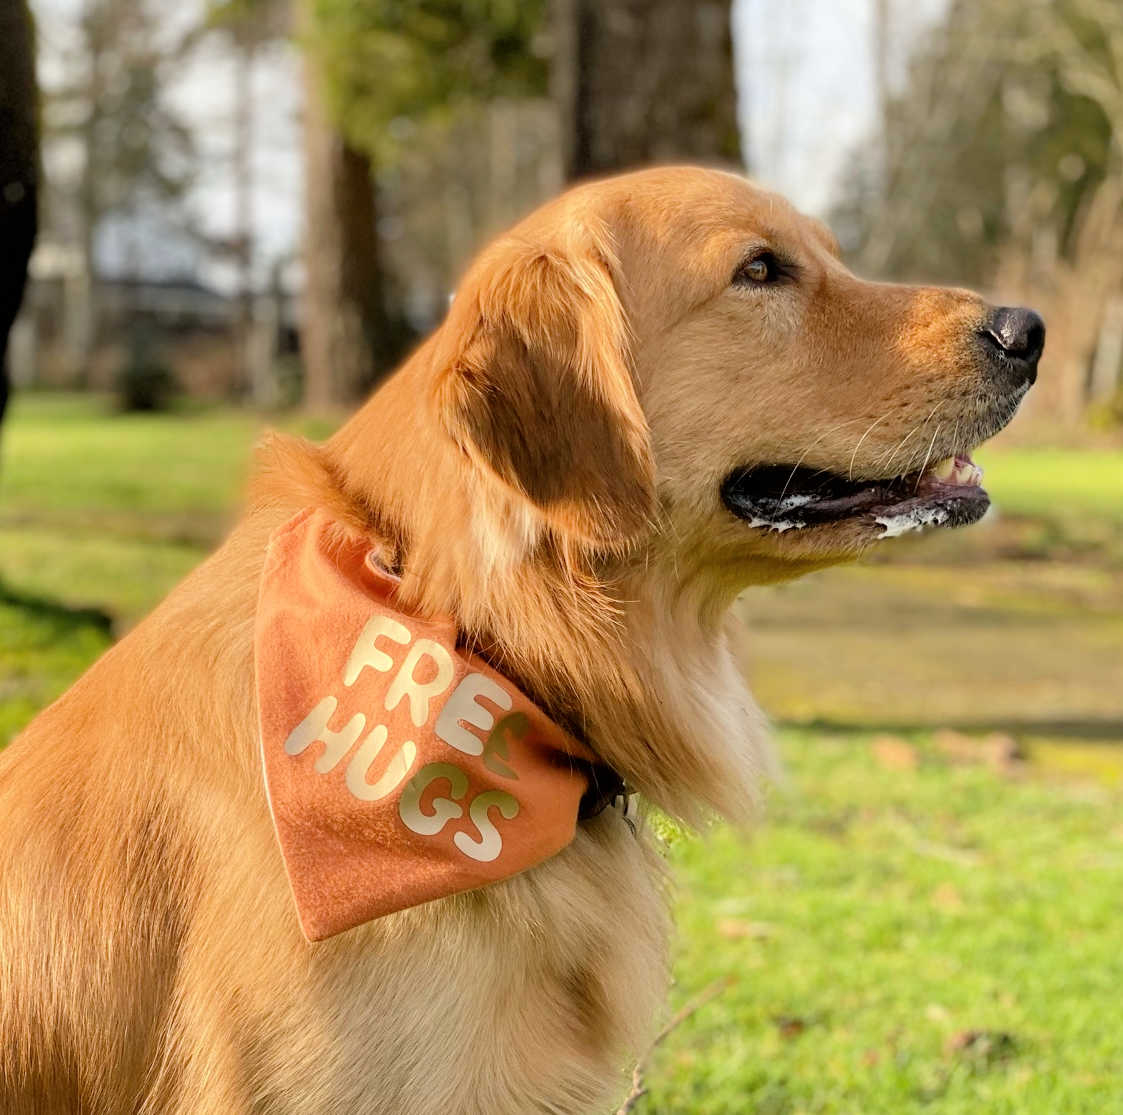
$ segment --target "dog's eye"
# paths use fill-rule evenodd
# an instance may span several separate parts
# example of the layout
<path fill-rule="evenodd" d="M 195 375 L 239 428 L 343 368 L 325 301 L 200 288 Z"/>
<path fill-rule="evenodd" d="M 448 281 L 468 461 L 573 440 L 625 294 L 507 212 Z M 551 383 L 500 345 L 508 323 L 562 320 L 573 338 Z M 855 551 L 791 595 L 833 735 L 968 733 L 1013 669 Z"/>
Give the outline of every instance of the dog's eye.
<path fill-rule="evenodd" d="M 742 263 L 734 274 L 733 281 L 734 285 L 745 286 L 766 285 L 777 281 L 788 276 L 788 272 L 773 253 L 765 251 L 758 253 Z"/>

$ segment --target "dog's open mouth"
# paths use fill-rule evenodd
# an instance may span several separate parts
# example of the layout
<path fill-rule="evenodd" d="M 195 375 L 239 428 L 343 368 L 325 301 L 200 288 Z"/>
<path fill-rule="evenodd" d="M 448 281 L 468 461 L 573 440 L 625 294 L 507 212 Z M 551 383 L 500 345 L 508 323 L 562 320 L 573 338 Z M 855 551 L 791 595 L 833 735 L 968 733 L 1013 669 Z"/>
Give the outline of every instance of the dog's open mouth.
<path fill-rule="evenodd" d="M 895 478 L 879 479 L 853 479 L 831 472 L 790 465 L 771 465 L 739 468 L 728 475 L 721 486 L 723 505 L 751 527 L 782 532 L 857 520 L 887 537 L 932 526 L 963 526 L 979 521 L 989 506 L 989 497 L 981 485 L 982 471 L 967 453 L 948 458 L 923 470 Z"/>

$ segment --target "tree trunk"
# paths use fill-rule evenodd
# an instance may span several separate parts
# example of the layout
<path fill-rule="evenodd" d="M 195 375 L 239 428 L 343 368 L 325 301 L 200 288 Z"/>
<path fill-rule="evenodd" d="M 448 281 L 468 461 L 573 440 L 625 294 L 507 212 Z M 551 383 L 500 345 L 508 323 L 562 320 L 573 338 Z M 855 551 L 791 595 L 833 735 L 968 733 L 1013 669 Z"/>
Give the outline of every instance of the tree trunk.
<path fill-rule="evenodd" d="M 566 177 L 571 180 L 650 163 L 677 161 L 740 163 L 729 0 L 553 0 L 555 55 L 553 70 L 554 94 L 561 118 Z"/>
<path fill-rule="evenodd" d="M 38 162 L 38 115 L 34 39 L 31 17 L 24 0 L 0 0 L 0 182 L 0 300 L 0 420 L 6 408 L 9 388 L 7 361 L 8 336 L 23 299 L 28 265 L 37 230 Z"/>
<path fill-rule="evenodd" d="M 84 120 L 79 129 L 83 148 L 83 164 L 77 192 L 77 266 L 69 271 L 65 281 L 63 334 L 68 374 L 72 386 L 89 386 L 96 351 L 101 339 L 101 294 L 95 250 L 97 229 L 104 214 L 104 178 L 113 164 L 113 156 L 104 149 L 107 108 L 104 103 L 107 84 L 107 55 L 116 36 L 123 30 L 119 11 L 92 0 L 84 0 L 80 22 L 83 33 L 83 48 L 88 71 L 83 92 Z"/>
<path fill-rule="evenodd" d="M 235 68 L 234 91 L 234 172 L 236 261 L 238 272 L 238 303 L 235 337 L 236 356 L 238 368 L 236 385 L 238 392 L 251 400 L 254 405 L 263 405 L 253 373 L 252 359 L 254 315 L 254 180 L 255 108 L 253 92 L 254 67 L 257 44 L 252 34 L 242 27 L 237 27 L 234 36 Z"/>
<path fill-rule="evenodd" d="M 328 410 L 349 404 L 362 395 L 386 370 L 390 347 L 377 238 L 376 197 L 370 160 L 345 141 L 328 116 L 314 59 L 310 55 L 305 60 L 304 146 L 305 150 L 305 286 L 301 346 L 304 369 L 304 401 L 309 410 Z"/>

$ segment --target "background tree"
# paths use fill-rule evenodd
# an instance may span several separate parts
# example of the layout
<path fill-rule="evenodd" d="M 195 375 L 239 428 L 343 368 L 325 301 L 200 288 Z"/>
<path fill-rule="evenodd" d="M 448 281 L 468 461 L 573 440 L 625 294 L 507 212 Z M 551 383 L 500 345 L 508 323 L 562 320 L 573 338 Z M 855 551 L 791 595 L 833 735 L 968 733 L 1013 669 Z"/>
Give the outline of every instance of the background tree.
<path fill-rule="evenodd" d="M 387 315 L 377 231 L 376 197 L 370 159 L 338 130 L 325 103 L 321 64 L 312 53 L 304 63 L 305 228 L 303 257 L 305 278 L 301 348 L 304 371 L 304 403 L 312 409 L 323 410 L 351 402 L 372 384 L 377 374 L 387 368 L 393 353 L 388 343 Z"/>
<path fill-rule="evenodd" d="M 697 0 L 692 4 L 673 0 L 554 0 L 552 13 L 555 39 L 554 87 L 561 118 L 563 154 L 566 178 L 575 179 L 654 162 L 681 161 L 740 163 L 740 141 L 737 123 L 729 0 Z"/>
<path fill-rule="evenodd" d="M 223 33 L 234 56 L 233 139 L 232 162 L 235 209 L 235 232 L 225 247 L 236 265 L 238 275 L 236 337 L 240 392 L 259 406 L 275 405 L 279 391 L 273 377 L 271 346 L 255 343 L 255 293 L 257 284 L 254 221 L 255 187 L 253 161 L 257 130 L 253 80 L 257 56 L 265 45 L 292 33 L 292 12 L 289 0 L 211 0 L 203 25 L 191 37 L 192 43 L 212 32 Z"/>
<path fill-rule="evenodd" d="M 889 101 L 883 131 L 855 161 L 848 199 L 837 214 L 845 240 L 868 271 L 893 277 L 923 276 L 995 288 L 1005 299 L 1018 298 L 1040 307 L 1050 322 L 1051 374 L 1045 377 L 1029 404 L 1070 422 L 1081 418 L 1088 402 L 1116 390 L 1123 341 L 1123 8 L 1109 0 L 1067 0 L 1011 6 L 999 0 L 956 0 L 912 60 L 903 90 Z M 883 181 L 870 179 L 869 166 L 885 165 Z"/>
<path fill-rule="evenodd" d="M 194 160 L 194 139 L 164 94 L 166 73 L 180 58 L 151 0 L 85 0 L 78 23 L 77 43 L 64 57 L 66 78 L 62 85 L 47 90 L 45 139 L 77 148 L 77 174 L 52 176 L 50 210 L 56 233 L 77 248 L 77 263 L 67 301 L 67 335 L 72 374 L 77 381 L 86 380 L 99 339 L 99 241 L 115 225 L 129 242 L 124 252 L 138 254 L 157 234 L 153 229 L 167 220 L 192 179 Z"/>
<path fill-rule="evenodd" d="M 38 109 L 35 69 L 34 39 L 31 16 L 24 0 L 0 0 L 0 138 L 0 240 L 0 367 L 0 421 L 4 414 L 8 398 L 7 344 L 10 330 L 23 298 L 28 265 L 37 230 L 38 180 Z"/>
<path fill-rule="evenodd" d="M 565 179 L 644 162 L 677 159 L 737 162 L 739 153 L 728 0 L 708 0 L 687 6 L 673 2 L 560 2 L 551 10 L 545 0 L 305 0 L 314 18 L 307 23 L 303 42 L 319 68 L 327 110 L 343 134 L 334 149 L 340 158 L 349 145 L 367 155 L 377 184 L 377 236 L 322 234 L 331 225 L 342 229 L 344 217 L 328 220 L 329 205 L 317 205 L 316 166 L 308 165 L 309 221 L 314 233 L 307 255 L 310 311 L 304 325 L 309 341 L 324 331 L 321 321 L 350 300 L 339 298 L 339 282 L 325 283 L 322 300 L 316 293 L 335 243 L 371 245 L 381 294 L 382 327 L 392 342 L 383 348 L 385 368 L 397 354 L 395 323 L 406 317 L 424 329 L 442 312 L 456 275 L 479 240 L 556 191 Z M 308 346 L 310 384 L 319 377 L 311 365 L 322 363 Z M 354 336 L 354 326 L 338 325 L 333 335 Z M 342 378 L 360 383 L 360 369 L 354 368 Z"/>
<path fill-rule="evenodd" d="M 395 223 L 379 217 L 379 209 L 393 206 L 401 223 L 412 206 L 403 189 L 415 176 L 399 174 L 404 162 L 421 150 L 442 157 L 428 137 L 456 133 L 455 123 L 498 96 L 521 97 L 545 91 L 547 68 L 533 41 L 540 32 L 543 8 L 539 0 L 303 0 L 301 38 L 306 51 L 306 290 L 303 346 L 308 403 L 322 407 L 351 400 L 393 365 L 409 335 L 405 307 L 395 304 L 380 229 Z M 459 200 L 440 186 L 441 179 L 427 173 L 420 194 L 440 193 L 456 213 Z M 429 283 L 434 303 L 443 303 L 449 275 Z M 471 144 L 452 153 L 461 164 L 472 162 Z M 387 206 L 385 183 L 401 187 Z"/>

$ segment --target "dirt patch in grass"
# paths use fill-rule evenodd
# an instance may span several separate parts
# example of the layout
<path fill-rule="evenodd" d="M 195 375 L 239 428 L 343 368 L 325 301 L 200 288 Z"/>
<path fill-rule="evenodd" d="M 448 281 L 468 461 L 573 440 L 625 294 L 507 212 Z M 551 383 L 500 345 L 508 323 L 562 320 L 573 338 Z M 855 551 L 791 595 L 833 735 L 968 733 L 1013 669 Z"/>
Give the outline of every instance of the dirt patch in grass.
<path fill-rule="evenodd" d="M 1034 738 L 1123 741 L 1123 579 L 1099 567 L 1053 562 L 993 562 L 985 566 L 875 565 L 830 570 L 778 588 L 749 591 L 740 606 L 749 634 L 746 666 L 764 709 L 781 722 L 832 728 L 901 731 L 952 727 L 975 732 L 1002 730 Z"/>

